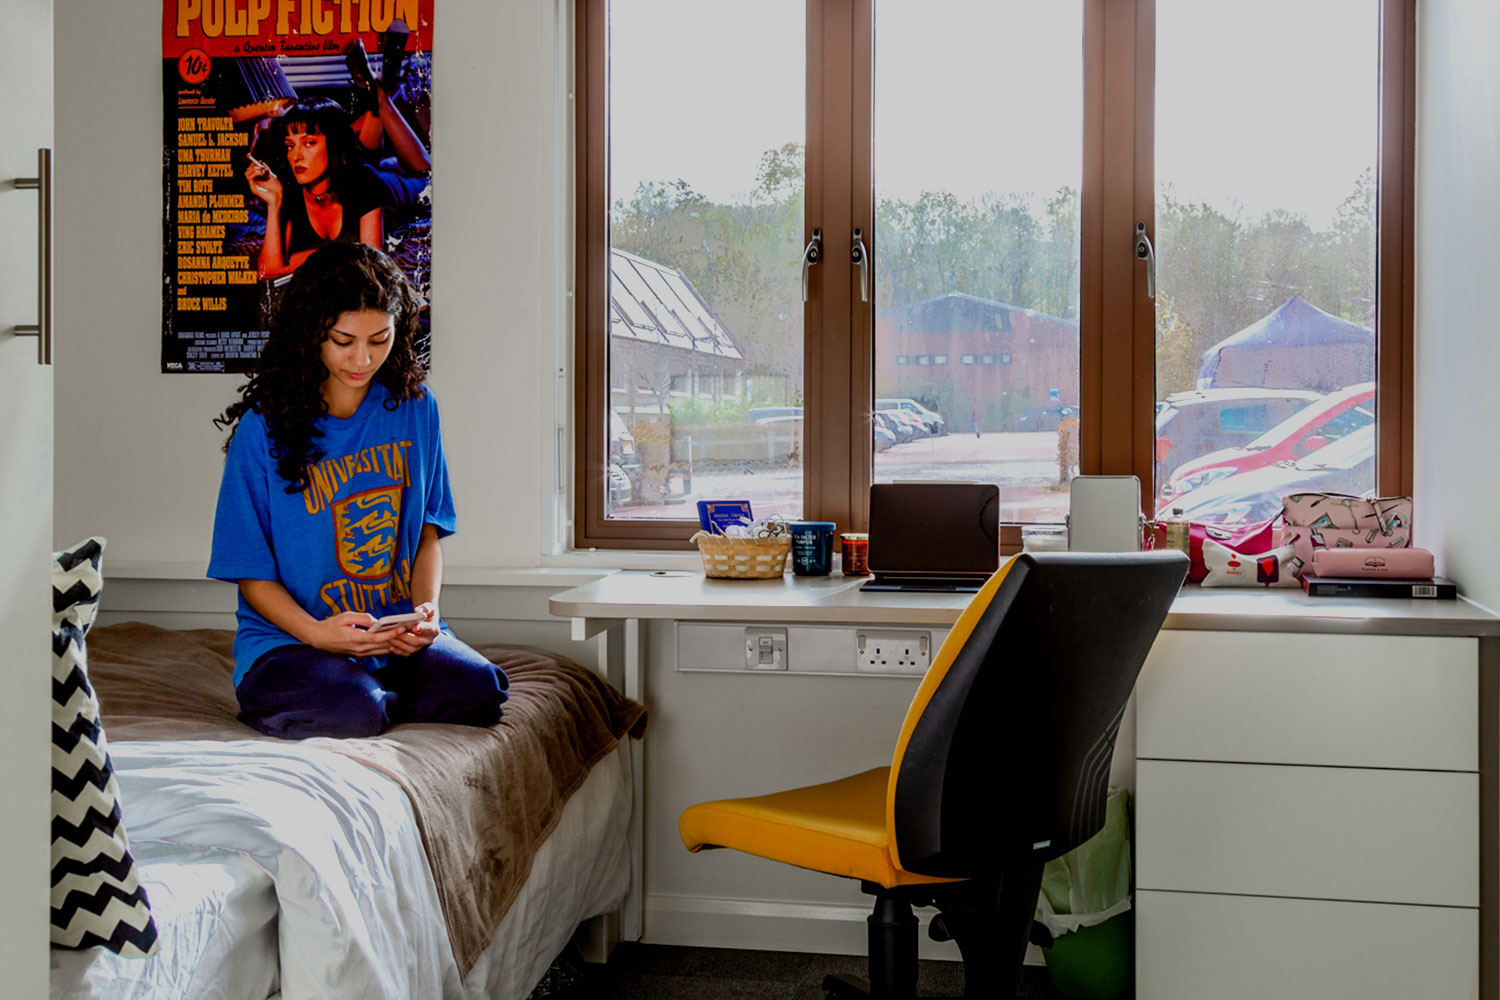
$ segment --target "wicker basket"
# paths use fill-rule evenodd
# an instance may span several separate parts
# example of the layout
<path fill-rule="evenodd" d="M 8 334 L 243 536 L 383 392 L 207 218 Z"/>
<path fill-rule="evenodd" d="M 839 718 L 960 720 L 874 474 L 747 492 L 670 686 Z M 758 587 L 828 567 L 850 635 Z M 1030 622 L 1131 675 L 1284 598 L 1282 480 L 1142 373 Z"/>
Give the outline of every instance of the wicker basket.
<path fill-rule="evenodd" d="M 702 560 L 705 576 L 712 578 L 735 579 L 767 579 L 783 575 L 791 546 L 790 535 L 755 538 L 730 537 L 698 531 L 688 540 L 696 542 Z"/>

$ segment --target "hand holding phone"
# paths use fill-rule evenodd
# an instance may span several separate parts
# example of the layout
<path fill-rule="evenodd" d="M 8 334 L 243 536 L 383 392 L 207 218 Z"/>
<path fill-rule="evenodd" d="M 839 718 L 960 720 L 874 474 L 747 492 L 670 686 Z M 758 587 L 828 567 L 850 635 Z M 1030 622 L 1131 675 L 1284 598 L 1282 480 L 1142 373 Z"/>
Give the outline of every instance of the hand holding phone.
<path fill-rule="evenodd" d="M 391 629 L 412 625 L 425 620 L 426 616 L 420 612 L 413 612 L 383 616 L 367 627 L 367 631 L 371 633 L 382 632 Z"/>

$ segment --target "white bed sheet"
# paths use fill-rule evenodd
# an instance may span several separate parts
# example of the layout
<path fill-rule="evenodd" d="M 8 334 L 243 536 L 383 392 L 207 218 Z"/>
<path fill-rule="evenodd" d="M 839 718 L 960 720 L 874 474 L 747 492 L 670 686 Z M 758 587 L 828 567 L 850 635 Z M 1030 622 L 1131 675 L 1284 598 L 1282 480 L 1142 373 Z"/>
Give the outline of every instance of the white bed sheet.
<path fill-rule="evenodd" d="M 278 983 L 277 904 L 272 876 L 244 853 L 216 848 L 185 847 L 135 839 L 131 844 L 158 928 L 161 950 L 149 960 L 123 958 L 104 949 L 51 949 L 51 997 L 55 1000 L 158 1000 L 186 995 L 204 1000 L 236 1000 L 240 997 L 267 995 Z"/>
<path fill-rule="evenodd" d="M 180 919 L 197 930 L 148 960 L 125 960 L 98 949 L 76 953 L 84 962 L 54 955 L 54 997 L 187 998 L 191 1000 L 258 1000 L 266 995 L 266 943 L 274 926 L 283 1000 L 306 998 L 524 1000 L 582 919 L 615 908 L 627 893 L 630 868 L 626 835 L 632 799 L 629 748 L 624 745 L 600 762 L 566 805 L 553 832 L 539 849 L 527 880 L 485 951 L 462 982 L 452 956 L 438 899 L 409 801 L 396 782 L 340 754 L 260 741 L 159 743 L 142 741 L 111 744 L 128 830 L 151 879 L 151 864 L 204 865 L 222 867 L 219 895 L 247 905 L 229 914 L 248 934 L 226 925 L 212 929 L 174 911 L 172 889 L 163 888 L 163 934 Z M 270 922 L 255 923 L 265 909 L 268 882 L 280 914 Z M 185 876 L 163 869 L 163 887 Z M 179 979 L 190 964 L 198 974 Z"/>

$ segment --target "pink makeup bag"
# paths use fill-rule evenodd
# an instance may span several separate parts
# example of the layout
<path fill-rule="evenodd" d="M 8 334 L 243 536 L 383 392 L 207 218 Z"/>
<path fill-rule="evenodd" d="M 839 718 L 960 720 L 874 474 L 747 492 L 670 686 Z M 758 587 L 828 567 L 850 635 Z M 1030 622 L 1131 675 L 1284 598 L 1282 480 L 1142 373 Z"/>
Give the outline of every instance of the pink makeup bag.
<path fill-rule="evenodd" d="M 1282 544 L 1292 543 L 1295 548 L 1294 572 L 1298 578 L 1312 569 L 1315 549 L 1402 549 L 1410 547 L 1413 506 L 1411 497 L 1366 498 L 1334 493 L 1296 493 L 1283 498 Z"/>

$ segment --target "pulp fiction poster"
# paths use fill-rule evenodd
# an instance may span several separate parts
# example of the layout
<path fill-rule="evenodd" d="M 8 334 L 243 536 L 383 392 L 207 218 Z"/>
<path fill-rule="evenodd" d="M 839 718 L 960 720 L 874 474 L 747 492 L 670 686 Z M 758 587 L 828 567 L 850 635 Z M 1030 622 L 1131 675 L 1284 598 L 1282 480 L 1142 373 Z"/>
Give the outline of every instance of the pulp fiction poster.
<path fill-rule="evenodd" d="M 164 143 L 163 148 L 163 372 L 245 373 L 253 367 L 268 332 L 268 318 L 282 289 L 306 256 L 330 240 L 362 241 L 390 253 L 427 303 L 430 291 L 432 26 L 433 0 L 163 0 Z M 422 353 L 426 354 L 430 311 L 424 307 Z"/>

